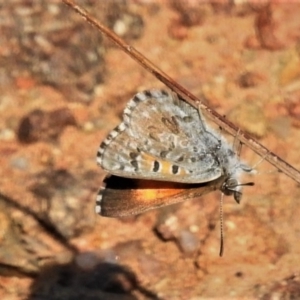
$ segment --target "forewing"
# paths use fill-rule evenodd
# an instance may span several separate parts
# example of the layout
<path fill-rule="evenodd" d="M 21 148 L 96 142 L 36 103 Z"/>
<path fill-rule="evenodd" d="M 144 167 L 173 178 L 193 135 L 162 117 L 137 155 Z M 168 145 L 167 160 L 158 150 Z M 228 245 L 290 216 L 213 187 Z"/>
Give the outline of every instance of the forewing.
<path fill-rule="evenodd" d="M 215 190 L 220 189 L 223 181 L 222 178 L 208 183 L 196 184 L 187 184 L 167 182 L 157 182 L 146 180 L 136 180 L 114 176 L 109 176 L 104 180 L 104 185 L 100 190 L 97 196 L 96 207 L 96 213 L 108 217 L 119 217 L 139 214 L 148 210 L 157 208 L 172 204 L 178 203 L 190 199 L 198 197 Z"/>
<path fill-rule="evenodd" d="M 136 94 L 130 101 L 124 111 L 124 121 L 113 131 L 109 135 L 100 146 L 97 159 L 98 163 L 106 170 L 115 175 L 131 178 L 139 178 L 190 183 L 197 183 L 210 181 L 221 176 L 221 170 L 213 155 L 206 148 L 205 139 L 201 138 L 205 133 L 197 110 L 175 96 L 162 91 L 154 90 Z"/>

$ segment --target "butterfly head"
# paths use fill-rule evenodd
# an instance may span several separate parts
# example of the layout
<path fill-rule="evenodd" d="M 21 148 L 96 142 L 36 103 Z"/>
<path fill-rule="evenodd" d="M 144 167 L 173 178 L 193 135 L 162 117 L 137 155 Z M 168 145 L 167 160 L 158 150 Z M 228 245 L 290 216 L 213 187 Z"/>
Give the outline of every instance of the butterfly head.
<path fill-rule="evenodd" d="M 253 186 L 255 182 L 239 183 L 237 179 L 233 177 L 228 177 L 224 182 L 221 187 L 221 190 L 223 194 L 229 196 L 233 195 L 234 198 L 237 203 L 240 203 L 242 196 L 242 187 L 245 186 Z"/>

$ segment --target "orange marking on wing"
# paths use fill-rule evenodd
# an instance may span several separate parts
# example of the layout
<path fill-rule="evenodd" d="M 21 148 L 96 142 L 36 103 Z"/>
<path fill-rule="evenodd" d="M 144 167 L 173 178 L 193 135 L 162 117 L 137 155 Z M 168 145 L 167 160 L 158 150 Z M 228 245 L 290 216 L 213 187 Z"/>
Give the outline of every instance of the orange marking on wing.
<path fill-rule="evenodd" d="M 188 174 L 188 172 L 186 172 L 183 168 L 179 167 L 178 172 L 176 174 L 172 174 L 172 166 L 175 164 L 165 161 L 160 162 L 161 164 L 161 168 L 160 173 L 165 174 L 171 174 L 175 176 L 184 175 Z"/>
<path fill-rule="evenodd" d="M 150 154 L 146 153 L 143 152 L 141 155 L 141 164 L 143 167 L 144 168 L 150 171 L 152 170 L 154 163 L 154 161 L 159 161 L 160 165 L 160 168 L 159 173 L 167 175 L 172 175 L 172 167 L 174 164 L 165 160 L 159 159 L 154 156 Z M 179 167 L 178 173 L 174 174 L 174 176 L 183 175 L 185 175 L 190 174 L 183 169 L 184 168 Z"/>
<path fill-rule="evenodd" d="M 139 162 L 141 166 L 141 168 L 142 168 L 148 171 L 151 171 L 153 167 L 153 161 L 158 159 L 153 156 L 147 153 L 143 152 L 142 152 L 140 156 L 141 158 L 140 162 Z"/>
<path fill-rule="evenodd" d="M 147 188 L 142 188 L 144 187 L 140 186 L 133 192 L 134 196 L 137 201 L 146 202 L 155 202 L 159 200 L 160 199 L 172 197 L 174 195 L 184 191 L 186 189 L 182 189 L 176 188 L 176 186 L 174 183 L 174 189 L 170 184 L 169 188 L 157 188 L 157 185 L 154 181 L 153 186 L 153 188 L 148 186 L 147 184 Z"/>
<path fill-rule="evenodd" d="M 101 209 L 101 213 L 103 216 L 116 217 L 138 214 L 145 211 L 167 205 L 181 202 L 192 198 L 199 197 L 207 193 L 220 188 L 224 182 L 224 176 L 213 182 L 206 184 L 191 185 L 172 182 L 154 181 L 148 180 L 132 179 L 115 176 L 112 176 L 105 179 L 106 187 L 102 192 Z"/>
<path fill-rule="evenodd" d="M 165 174 L 171 174 L 172 163 L 165 161 L 160 162 L 161 164 L 161 168 L 160 173 Z"/>

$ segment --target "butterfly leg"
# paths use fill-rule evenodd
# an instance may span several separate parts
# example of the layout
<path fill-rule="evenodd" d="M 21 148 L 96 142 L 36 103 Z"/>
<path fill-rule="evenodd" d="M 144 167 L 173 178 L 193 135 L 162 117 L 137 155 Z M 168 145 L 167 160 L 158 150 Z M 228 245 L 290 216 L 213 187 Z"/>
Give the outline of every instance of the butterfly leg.
<path fill-rule="evenodd" d="M 199 118 L 204 132 L 212 137 L 213 140 L 216 140 L 217 144 L 216 149 L 222 148 L 221 147 L 221 140 L 217 138 L 217 137 L 214 133 L 210 131 L 206 125 L 205 119 L 201 110 L 200 104 L 198 107 Z M 212 128 L 211 130 L 213 131 Z"/>

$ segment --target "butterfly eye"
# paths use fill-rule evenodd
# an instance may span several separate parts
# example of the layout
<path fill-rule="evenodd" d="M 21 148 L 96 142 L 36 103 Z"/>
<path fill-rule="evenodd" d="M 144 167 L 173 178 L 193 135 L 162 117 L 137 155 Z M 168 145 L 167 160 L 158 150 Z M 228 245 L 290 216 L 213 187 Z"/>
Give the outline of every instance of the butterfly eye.
<path fill-rule="evenodd" d="M 242 186 L 252 186 L 255 184 L 252 182 L 244 183 L 240 184 L 235 178 L 230 177 L 224 182 L 222 188 L 221 187 L 222 192 L 226 195 L 233 195 L 236 202 L 239 203 L 240 203 L 242 196 Z"/>
<path fill-rule="evenodd" d="M 238 191 L 236 189 L 239 185 L 238 181 L 234 178 L 229 177 L 225 182 L 224 181 L 222 188 L 221 188 L 223 193 L 228 196 L 229 196 L 237 192 Z"/>

